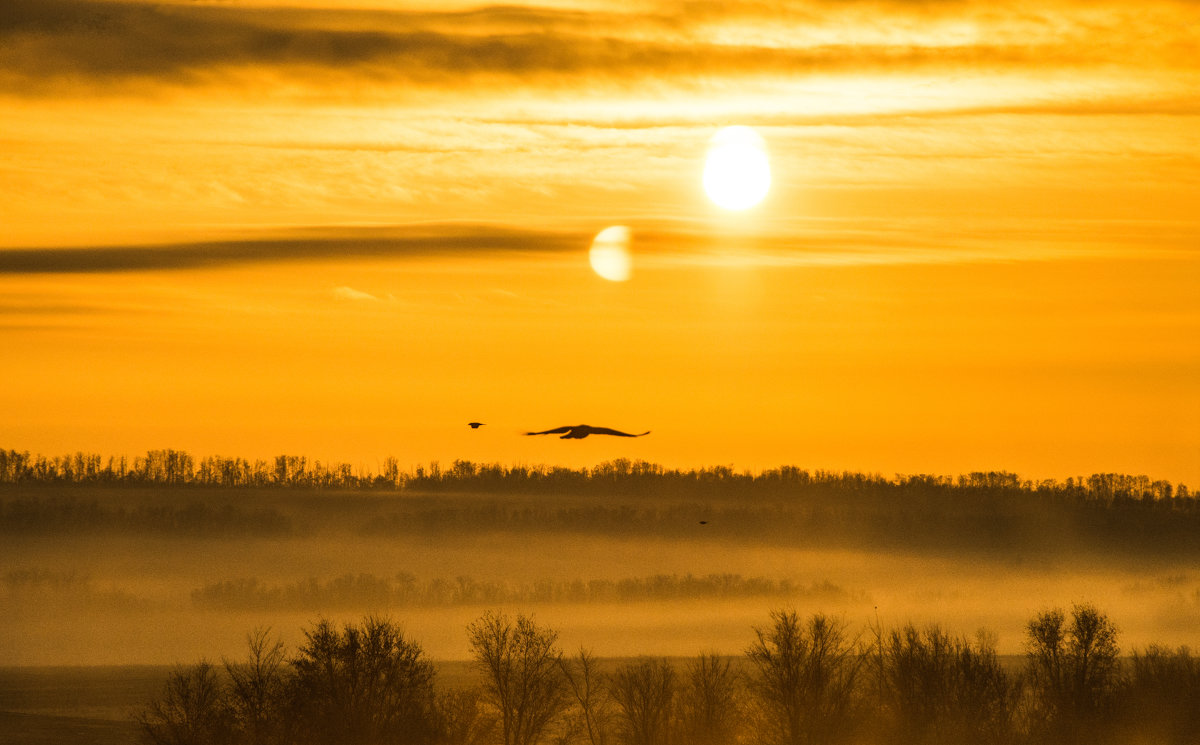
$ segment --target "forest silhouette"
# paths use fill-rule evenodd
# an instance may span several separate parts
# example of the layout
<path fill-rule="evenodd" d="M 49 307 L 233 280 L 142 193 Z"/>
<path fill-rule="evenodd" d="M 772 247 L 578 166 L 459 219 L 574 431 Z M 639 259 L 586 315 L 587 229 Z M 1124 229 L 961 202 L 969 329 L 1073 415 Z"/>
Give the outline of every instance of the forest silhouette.
<path fill-rule="evenodd" d="M 0 535 L 99 531 L 202 536 L 284 536 L 321 529 L 327 521 L 354 522 L 353 532 L 374 537 L 435 536 L 463 530 L 521 532 L 563 531 L 568 533 L 748 541 L 769 545 L 1002 555 L 1078 555 L 1200 558 L 1200 502 L 1184 484 L 1114 473 L 1033 482 L 1007 472 L 979 472 L 956 476 L 871 474 L 805 470 L 791 465 L 754 473 L 719 466 L 684 471 L 624 458 L 578 469 L 550 466 L 507 466 L 456 461 L 446 469 L 435 463 L 402 472 L 395 458 L 386 459 L 378 473 L 284 454 L 270 461 L 215 457 L 196 460 L 181 450 L 155 450 L 133 460 L 84 454 L 50 457 L 0 449 Z M 360 495 L 393 493 L 404 498 L 361 500 Z M 264 496 L 261 500 L 237 495 L 245 489 Z"/>

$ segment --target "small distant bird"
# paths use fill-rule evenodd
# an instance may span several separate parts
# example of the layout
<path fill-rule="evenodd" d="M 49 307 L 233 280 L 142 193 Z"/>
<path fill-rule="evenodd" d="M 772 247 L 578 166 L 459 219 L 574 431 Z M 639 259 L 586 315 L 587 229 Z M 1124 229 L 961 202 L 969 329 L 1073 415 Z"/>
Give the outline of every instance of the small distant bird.
<path fill-rule="evenodd" d="M 594 427 L 587 425 L 577 425 L 573 426 L 564 426 L 540 432 L 525 432 L 526 435 L 562 434 L 561 439 L 582 439 L 594 434 L 599 435 L 610 435 L 624 437 L 638 437 L 650 434 L 649 430 L 639 434 L 632 434 L 605 427 Z"/>
<path fill-rule="evenodd" d="M 477 422 L 471 422 L 467 424 L 473 429 L 477 429 L 481 426 L 484 426 L 485 423 Z"/>

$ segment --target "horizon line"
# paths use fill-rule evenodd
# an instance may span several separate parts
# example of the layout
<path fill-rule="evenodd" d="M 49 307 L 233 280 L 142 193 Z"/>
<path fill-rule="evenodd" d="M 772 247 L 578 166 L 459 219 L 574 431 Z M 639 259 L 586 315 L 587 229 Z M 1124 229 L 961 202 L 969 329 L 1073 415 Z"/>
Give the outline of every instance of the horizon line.
<path fill-rule="evenodd" d="M 670 467 L 647 459 L 619 457 L 598 461 L 594 465 L 577 467 L 545 463 L 484 461 L 456 458 L 443 468 L 441 459 L 412 463 L 406 471 L 401 470 L 400 460 L 392 455 L 376 459 L 378 468 L 374 471 L 360 463 L 281 453 L 265 458 L 215 454 L 195 457 L 187 451 L 168 448 L 147 450 L 145 454 L 106 454 L 82 451 L 53 455 L 0 447 L 0 484 L 15 485 L 22 483 L 100 483 L 150 477 L 149 469 L 154 468 L 157 476 L 168 464 L 186 481 L 176 482 L 149 479 L 158 485 L 203 486 L 211 485 L 197 480 L 200 466 L 230 463 L 273 474 L 282 466 L 285 476 L 333 474 L 349 468 L 345 476 L 358 482 L 390 478 L 397 483 L 426 479 L 477 479 L 496 468 L 505 476 L 520 471 L 539 474 L 564 472 L 589 478 L 605 474 L 604 467 L 623 466 L 623 471 L 606 473 L 623 476 L 677 476 L 719 474 L 723 477 L 759 479 L 766 476 L 804 473 L 806 477 L 855 477 L 878 483 L 902 484 L 918 480 L 931 480 L 935 483 L 961 484 L 967 477 L 986 477 L 1004 481 L 990 486 L 1005 488 L 1069 487 L 1072 483 L 1082 486 L 1098 478 L 1119 482 L 1147 493 L 1165 485 L 1174 493 L 1191 493 L 1183 480 L 1157 479 L 1148 475 L 1110 471 L 1055 478 L 1024 478 L 1020 473 L 1003 469 L 963 471 L 957 473 L 899 472 L 863 471 L 806 467 L 791 463 L 757 469 L 721 464 L 690 467 Z M 33 476 L 34 464 L 58 468 L 54 475 Z M 28 478 L 20 481 L 9 478 L 15 468 L 24 468 Z M 228 484 L 224 486 L 258 486 L 282 483 L 273 481 L 262 484 Z M 113 471 L 118 462 L 123 470 Z"/>

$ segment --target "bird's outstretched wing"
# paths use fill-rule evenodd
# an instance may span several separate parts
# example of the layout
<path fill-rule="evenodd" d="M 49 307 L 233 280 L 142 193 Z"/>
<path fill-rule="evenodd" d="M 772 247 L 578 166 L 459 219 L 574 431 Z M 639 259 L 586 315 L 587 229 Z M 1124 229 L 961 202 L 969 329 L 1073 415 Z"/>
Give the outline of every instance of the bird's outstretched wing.
<path fill-rule="evenodd" d="M 650 430 L 639 434 L 633 434 L 624 432 L 609 428 L 601 427 L 591 427 L 589 434 L 595 434 L 610 435 L 626 437 L 638 437 L 646 435 L 650 433 Z"/>
<path fill-rule="evenodd" d="M 539 432 L 526 432 L 526 436 L 533 435 L 560 434 L 570 431 L 573 427 L 569 426 L 563 426 L 557 428 Z"/>

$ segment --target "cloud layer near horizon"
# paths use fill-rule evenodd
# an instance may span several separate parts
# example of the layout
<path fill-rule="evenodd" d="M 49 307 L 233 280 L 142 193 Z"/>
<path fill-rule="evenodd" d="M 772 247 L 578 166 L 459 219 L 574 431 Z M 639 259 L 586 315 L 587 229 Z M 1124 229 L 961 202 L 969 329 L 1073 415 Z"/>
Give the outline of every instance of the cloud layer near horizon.
<path fill-rule="evenodd" d="M 356 96 L 371 86 L 465 90 L 505 80 L 507 85 L 628 89 L 640 85 L 690 85 L 711 88 L 720 80 L 856 72 L 874 73 L 1072 69 L 1118 64 L 1129 69 L 1198 71 L 1200 45 L 1191 31 L 1200 23 L 1200 7 L 1193 3 L 1158 0 L 1152 2 L 1052 3 L 1033 11 L 1017 6 L 967 2 L 814 3 L 802 8 L 790 3 L 690 3 L 671 10 L 586 11 L 543 7 L 497 6 L 458 11 L 257 8 L 228 5 L 182 5 L 86 0 L 10 0 L 0 11 L 0 87 L 28 96 L 144 89 L 145 85 L 246 87 L 268 75 L 313 92 L 337 95 L 329 86 L 354 80 Z"/>

